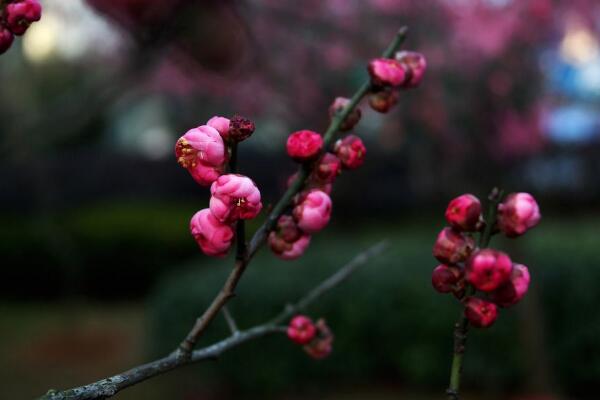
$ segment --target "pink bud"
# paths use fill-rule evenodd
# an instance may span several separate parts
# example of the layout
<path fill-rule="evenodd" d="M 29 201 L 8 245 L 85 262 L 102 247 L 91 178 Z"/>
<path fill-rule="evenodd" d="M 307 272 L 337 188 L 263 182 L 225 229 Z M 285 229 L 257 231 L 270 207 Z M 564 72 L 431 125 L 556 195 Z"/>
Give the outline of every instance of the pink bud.
<path fill-rule="evenodd" d="M 466 300 L 465 307 L 465 315 L 473 327 L 484 328 L 490 327 L 495 321 L 497 317 L 497 306 L 490 302 L 474 297 L 470 297 Z"/>
<path fill-rule="evenodd" d="M 192 129 L 187 132 L 177 141 L 175 148 L 175 152 L 178 162 L 182 167 L 186 168 L 199 183 L 205 185 L 210 184 L 218 175 L 216 171 L 220 171 L 225 161 L 225 149 L 223 141 L 217 130 L 209 126 L 204 125 Z"/>
<path fill-rule="evenodd" d="M 310 244 L 311 236 L 307 234 L 304 234 L 294 241 L 289 242 L 278 236 L 274 232 L 270 232 L 268 239 L 268 243 L 271 249 L 276 256 L 284 260 L 293 260 L 302 256 Z"/>
<path fill-rule="evenodd" d="M 288 242 L 292 242 L 298 240 L 302 234 L 295 221 L 293 217 L 289 215 L 283 215 L 279 217 L 279 218 L 276 226 L 274 232 L 284 240 Z"/>
<path fill-rule="evenodd" d="M 251 136 L 255 129 L 255 124 L 250 120 L 239 115 L 235 115 L 235 116 L 231 118 L 229 127 L 228 138 L 236 142 L 240 142 L 246 139 Z"/>
<path fill-rule="evenodd" d="M 208 120 L 207 125 L 217 130 L 223 140 L 227 140 L 228 138 L 230 126 L 230 121 L 228 118 L 217 116 L 215 116 Z"/>
<path fill-rule="evenodd" d="M 446 226 L 438 235 L 433 248 L 433 254 L 440 262 L 448 264 L 455 264 L 467 259 L 475 247 L 475 244 L 473 238 Z"/>
<path fill-rule="evenodd" d="M 530 281 L 530 275 L 527 267 L 520 264 L 514 264 L 510 278 L 510 279 L 494 291 L 490 293 L 490 299 L 499 306 L 506 307 L 516 304 L 522 299 L 528 290 Z"/>
<path fill-rule="evenodd" d="M 389 88 L 379 91 L 373 94 L 369 97 L 369 104 L 373 110 L 382 113 L 387 113 L 393 106 L 397 104 L 399 95 L 397 90 Z"/>
<path fill-rule="evenodd" d="M 32 22 L 38 21 L 41 17 L 42 8 L 40 4 L 37 0 L 23 0 L 7 4 L 5 9 L 6 17 L 6 23 L 7 27 L 14 35 L 23 35 Z"/>
<path fill-rule="evenodd" d="M 440 264 L 433 270 L 432 277 L 432 284 L 435 290 L 441 293 L 457 292 L 462 290 L 464 287 L 464 275 L 462 269 L 457 266 L 449 266 L 444 264 Z"/>
<path fill-rule="evenodd" d="M 398 60 L 383 58 L 378 58 L 370 61 L 368 68 L 372 83 L 377 86 L 385 87 L 386 86 L 399 86 L 406 80 L 406 72 L 404 67 Z"/>
<path fill-rule="evenodd" d="M 319 154 L 323 146 L 323 140 L 320 134 L 309 130 L 303 130 L 292 133 L 288 138 L 286 145 L 288 155 L 295 160 L 299 162 L 304 162 L 314 160 Z"/>
<path fill-rule="evenodd" d="M 498 227 L 509 237 L 514 237 L 522 235 L 528 230 L 536 226 L 539 222 L 541 218 L 539 207 L 535 199 L 531 194 L 522 192 L 509 194 L 503 202 L 498 207 Z"/>
<path fill-rule="evenodd" d="M 469 259 L 466 264 L 466 280 L 478 289 L 487 292 L 495 290 L 510 278 L 512 269 L 512 262 L 509 256 L 503 252 L 492 249 L 483 249 L 474 253 Z"/>
<path fill-rule="evenodd" d="M 0 54 L 2 54 L 8 50 L 11 46 L 13 42 L 14 38 L 13 34 L 7 29 L 4 26 L 3 28 L 0 24 Z"/>
<path fill-rule="evenodd" d="M 360 121 L 361 117 L 361 111 L 359 107 L 355 107 L 348 115 L 340 125 L 339 130 L 345 132 L 350 130 Z M 332 119 L 338 112 L 339 112 L 343 109 L 350 103 L 350 99 L 343 97 L 337 97 L 331 105 L 329 109 L 329 114 Z"/>
<path fill-rule="evenodd" d="M 261 197 L 260 192 L 253 181 L 249 178 L 245 176 L 237 174 L 228 174 L 220 176 L 212 185 L 211 189 L 210 210 L 219 221 L 230 223 L 242 219 L 251 219 L 257 216 L 262 208 Z"/>
<path fill-rule="evenodd" d="M 334 337 L 330 329 L 326 323 L 324 319 L 319 319 L 315 325 L 317 331 L 315 336 L 312 341 L 305 345 L 304 348 L 305 352 L 311 357 L 315 359 L 321 359 L 327 357 L 332 351 L 332 346 Z"/>
<path fill-rule="evenodd" d="M 312 235 L 325 227 L 329 221 L 331 213 L 332 205 L 330 197 L 324 192 L 317 189 L 313 189 L 301 197 L 301 199 L 293 210 L 293 214 L 301 230 Z"/>
<path fill-rule="evenodd" d="M 395 58 L 404 66 L 407 73 L 406 79 L 402 86 L 408 88 L 417 87 L 421 83 L 427 67 L 427 63 L 425 57 L 421 53 L 409 51 L 400 51 L 396 53 Z"/>
<path fill-rule="evenodd" d="M 303 315 L 298 315 L 293 317 L 288 326 L 287 331 L 287 335 L 289 339 L 298 344 L 304 345 L 310 342 L 316 335 L 317 329 L 310 318 Z"/>
<path fill-rule="evenodd" d="M 366 148 L 360 138 L 354 135 L 348 135 L 343 139 L 339 139 L 334 146 L 334 150 L 341 161 L 343 166 L 348 169 L 355 169 L 359 167 L 363 164 L 366 153 Z"/>
<path fill-rule="evenodd" d="M 447 222 L 453 227 L 458 230 L 467 231 L 477 231 L 480 224 L 481 214 L 481 204 L 478 198 L 471 194 L 464 194 L 457 197 L 450 202 L 447 208 L 445 215 Z"/>
<path fill-rule="evenodd" d="M 326 152 L 319 162 L 314 171 L 311 175 L 310 180 L 315 183 L 321 185 L 329 184 L 333 183 L 336 178 L 341 172 L 342 163 L 340 159 L 335 155 L 331 153 Z"/>
<path fill-rule="evenodd" d="M 228 251 L 231 245 L 234 235 L 233 229 L 228 225 L 217 220 L 212 214 L 209 209 L 204 209 L 199 211 L 191 218 L 190 225 L 190 229 L 191 233 L 203 252 L 209 256 L 224 256 Z"/>

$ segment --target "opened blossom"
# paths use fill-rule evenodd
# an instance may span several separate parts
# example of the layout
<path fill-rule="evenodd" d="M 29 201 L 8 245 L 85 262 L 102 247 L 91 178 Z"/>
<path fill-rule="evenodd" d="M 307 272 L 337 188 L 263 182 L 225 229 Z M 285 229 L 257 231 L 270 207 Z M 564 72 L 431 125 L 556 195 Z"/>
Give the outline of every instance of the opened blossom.
<path fill-rule="evenodd" d="M 292 133 L 288 138 L 286 144 L 286 149 L 289 156 L 299 162 L 304 162 L 314 160 L 320 153 L 323 147 L 323 139 L 319 133 L 308 130 L 303 130 Z"/>
<path fill-rule="evenodd" d="M 36 21 L 40 20 L 42 11 L 42 8 L 38 0 L 23 0 L 10 3 L 7 4 L 5 10 L 5 17 L 6 25 L 11 32 L 16 35 L 23 35 L 31 24 Z"/>
<path fill-rule="evenodd" d="M 539 222 L 541 218 L 539 207 L 534 197 L 528 193 L 513 193 L 508 195 L 504 201 L 498 207 L 498 228 L 509 237 L 514 237 L 522 235 L 528 230 L 536 226 Z"/>
<path fill-rule="evenodd" d="M 332 205 L 330 197 L 324 192 L 317 189 L 313 189 L 300 197 L 300 200 L 294 209 L 293 212 L 294 217 L 300 229 L 306 233 L 313 234 L 323 229 L 329 221 L 331 215 Z"/>
<path fill-rule="evenodd" d="M 230 124 L 230 120 L 227 118 L 219 116 L 215 116 L 207 121 L 207 125 L 217 130 L 223 140 L 227 140 L 229 135 Z"/>
<path fill-rule="evenodd" d="M 475 247 L 475 243 L 472 237 L 465 235 L 458 231 L 452 228 L 446 227 L 437 236 L 433 249 L 433 255 L 441 262 L 447 264 L 455 264 L 466 260 L 469 256 Z"/>
<path fill-rule="evenodd" d="M 207 256 L 224 256 L 228 251 L 231 246 L 234 235 L 232 227 L 219 221 L 211 212 L 208 208 L 199 211 L 191 218 L 190 225 L 190 229 L 191 233 L 201 249 Z"/>
<path fill-rule="evenodd" d="M 410 88 L 417 87 L 421 83 L 427 67 L 427 63 L 425 57 L 421 53 L 410 51 L 400 51 L 395 54 L 395 59 L 399 61 L 404 67 L 406 71 L 406 78 L 402 85 L 403 87 Z"/>
<path fill-rule="evenodd" d="M 212 185 L 211 189 L 210 210 L 219 221 L 230 223 L 242 219 L 251 219 L 257 216 L 262 208 L 261 197 L 260 192 L 254 182 L 249 178 L 245 176 L 237 174 L 228 174 L 220 176 Z"/>
<path fill-rule="evenodd" d="M 374 85 L 385 87 L 386 86 L 393 86 L 393 87 L 401 85 L 406 80 L 406 71 L 403 65 L 398 61 L 394 59 L 380 58 L 371 60 L 368 66 L 368 70 Z"/>
<path fill-rule="evenodd" d="M 490 293 L 490 299 L 499 306 L 506 307 L 516 304 L 524 297 L 528 290 L 530 282 L 530 274 L 528 269 L 525 265 L 519 264 L 514 264 L 511 275 L 508 281 L 506 282 L 494 291 Z"/>
<path fill-rule="evenodd" d="M 491 326 L 497 318 L 498 311 L 497 307 L 494 303 L 474 297 L 469 297 L 465 303 L 465 314 L 471 325 L 480 328 L 486 328 Z"/>
<path fill-rule="evenodd" d="M 456 229 L 464 231 L 476 231 L 480 225 L 482 207 L 478 198 L 471 194 L 464 194 L 457 197 L 450 202 L 447 208 L 445 215 L 447 222 Z"/>
<path fill-rule="evenodd" d="M 317 333 L 317 329 L 314 324 L 312 320 L 308 317 L 303 315 L 295 315 L 290 322 L 287 329 L 287 335 L 289 339 L 298 344 L 303 345 L 307 344 L 314 338 Z"/>
<path fill-rule="evenodd" d="M 355 135 L 349 135 L 344 138 L 337 141 L 334 148 L 335 153 L 341 161 L 343 166 L 348 169 L 355 169 L 359 167 L 363 164 L 366 153 L 366 148 L 360 138 Z"/>
<path fill-rule="evenodd" d="M 222 171 L 226 159 L 224 142 L 216 129 L 207 125 L 203 125 L 196 128 L 191 129 L 187 132 L 176 142 L 175 151 L 178 163 L 189 171 L 193 178 L 200 184 L 206 186 L 215 181 Z"/>
<path fill-rule="evenodd" d="M 497 250 L 491 249 L 482 249 L 473 254 L 466 263 L 466 280 L 470 283 L 477 289 L 488 292 L 496 289 L 504 283 L 510 278 L 512 270 L 512 262 L 510 258 L 507 254 Z"/>

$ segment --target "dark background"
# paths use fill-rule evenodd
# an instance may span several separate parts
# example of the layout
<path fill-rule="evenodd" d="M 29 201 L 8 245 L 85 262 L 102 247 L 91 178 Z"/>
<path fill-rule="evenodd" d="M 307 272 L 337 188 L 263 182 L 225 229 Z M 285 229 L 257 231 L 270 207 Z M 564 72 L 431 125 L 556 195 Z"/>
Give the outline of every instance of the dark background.
<path fill-rule="evenodd" d="M 350 96 L 366 77 L 366 62 L 381 52 L 402 24 L 411 28 L 405 47 L 425 53 L 430 67 L 420 88 L 402 93 L 398 107 L 384 116 L 363 107 L 363 119 L 354 132 L 363 138 L 369 151 L 363 168 L 340 175 L 333 192 L 334 210 L 331 226 L 315 237 L 304 258 L 282 263 L 263 248 L 245 276 L 231 308 L 243 327 L 260 323 L 366 247 L 386 237 L 393 247 L 313 308 L 309 315 L 326 317 L 337 337 L 331 358 L 316 363 L 282 337 L 264 339 L 229 353 L 216 363 L 183 369 L 121 393 L 122 399 L 322 398 L 441 398 L 449 373 L 452 324 L 459 312 L 458 303 L 431 290 L 431 247 L 449 199 L 469 191 L 483 199 L 493 186 L 535 194 L 544 216 L 540 226 L 519 240 L 497 240 L 494 244 L 531 268 L 531 292 L 521 304 L 502 313 L 493 328 L 470 335 L 463 384 L 472 399 L 593 399 L 600 374 L 600 315 L 596 312 L 600 277 L 600 182 L 600 4 L 594 1 L 510 0 L 371 0 L 283 1 L 45 0 L 43 18 L 0 59 L 0 357 L 0 382 L 9 398 L 31 398 L 49 389 L 84 384 L 172 350 L 217 290 L 233 261 L 204 258 L 188 232 L 189 217 L 207 204 L 208 196 L 175 161 L 172 149 L 178 136 L 214 115 L 242 114 L 254 120 L 258 130 L 241 147 L 240 171 L 256 180 L 266 205 L 276 201 L 295 165 L 284 154 L 285 137 L 296 129 L 326 130 L 328 105 L 336 95 Z M 219 318 L 206 341 L 224 336 L 226 324 Z M 260 224 L 261 217 L 250 224 L 250 232 Z"/>

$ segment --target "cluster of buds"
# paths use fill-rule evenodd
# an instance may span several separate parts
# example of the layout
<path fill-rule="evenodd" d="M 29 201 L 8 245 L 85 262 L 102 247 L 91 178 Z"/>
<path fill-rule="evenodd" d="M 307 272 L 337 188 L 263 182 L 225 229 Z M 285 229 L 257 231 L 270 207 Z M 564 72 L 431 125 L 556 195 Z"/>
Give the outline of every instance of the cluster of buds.
<path fill-rule="evenodd" d="M 23 35 L 32 23 L 40 20 L 41 16 L 42 8 L 38 0 L 9 0 L 4 2 L 0 1 L 0 54 L 6 52 L 11 46 L 14 40 L 14 35 L 19 36 Z"/>
<path fill-rule="evenodd" d="M 327 325 L 324 319 L 319 319 L 315 324 L 309 317 L 302 315 L 296 315 L 290 322 L 287 329 L 287 335 L 290 340 L 297 344 L 302 345 L 306 353 L 311 357 L 315 359 L 321 359 L 326 357 L 331 353 L 334 337 L 330 329 Z"/>
<path fill-rule="evenodd" d="M 201 185 L 210 187 L 211 196 L 208 208 L 200 210 L 190 220 L 190 231 L 203 252 L 210 256 L 225 256 L 233 243 L 234 235 L 233 225 L 239 220 L 256 218 L 262 208 L 260 192 L 251 178 L 237 174 L 224 174 L 231 146 L 249 137 L 254 132 L 254 123 L 238 115 L 230 119 L 223 117 L 215 116 L 204 125 L 189 130 L 176 142 L 175 151 L 178 163 L 189 171 L 194 180 Z"/>
<path fill-rule="evenodd" d="M 427 63 L 425 57 L 420 53 L 409 51 L 397 51 L 393 58 L 378 58 L 371 60 L 368 66 L 368 70 L 371 77 L 371 95 L 369 99 L 369 104 L 374 110 L 382 113 L 386 113 L 398 102 L 400 90 L 417 87 L 422 80 L 427 67 Z"/>
<path fill-rule="evenodd" d="M 529 193 L 514 193 L 509 195 L 500 203 L 491 215 L 497 215 L 497 220 L 484 222 L 481 203 L 478 198 L 470 194 L 461 195 L 450 202 L 445 215 L 449 225 L 440 232 L 433 248 L 433 256 L 442 263 L 435 268 L 432 275 L 432 282 L 434 289 L 441 293 L 451 293 L 464 304 L 466 317 L 473 326 L 482 328 L 491 326 L 497 318 L 498 307 L 509 307 L 519 302 L 527 292 L 530 281 L 530 275 L 527 266 L 513 262 L 507 253 L 491 248 L 476 248 L 473 235 L 478 232 L 483 236 L 501 232 L 508 237 L 515 237 L 521 235 L 538 224 L 541 216 L 536 200 Z"/>
<path fill-rule="evenodd" d="M 350 134 L 334 143 L 331 149 L 324 149 L 324 139 L 319 133 L 308 130 L 293 132 L 288 138 L 286 145 L 287 153 L 291 158 L 307 167 L 311 172 L 301 192 L 293 198 L 293 206 L 289 215 L 282 215 L 268 237 L 268 244 L 275 255 L 286 260 L 296 259 L 302 255 L 310 243 L 311 235 L 320 231 L 329 223 L 332 207 L 332 202 L 330 196 L 333 184 L 339 174 L 345 169 L 355 169 L 363 164 L 366 153 L 366 147 L 358 136 Z M 361 114 L 360 109 L 354 108 L 340 124 L 340 131 L 345 132 L 349 131 L 359 122 Z M 342 111 L 350 103 L 349 99 L 337 97 L 330 108 L 330 117 L 334 118 L 337 113 Z M 288 186 L 293 185 L 299 176 L 294 173 L 288 180 Z"/>

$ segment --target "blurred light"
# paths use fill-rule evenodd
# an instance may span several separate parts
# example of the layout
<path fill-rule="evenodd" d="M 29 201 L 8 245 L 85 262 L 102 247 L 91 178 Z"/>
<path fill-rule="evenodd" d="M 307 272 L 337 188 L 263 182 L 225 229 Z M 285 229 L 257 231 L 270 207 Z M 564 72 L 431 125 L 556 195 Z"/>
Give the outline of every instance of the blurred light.
<path fill-rule="evenodd" d="M 585 26 L 578 22 L 572 22 L 567 25 L 566 33 L 562 41 L 560 48 L 561 57 L 566 61 L 572 64 L 577 65 L 585 64 L 598 57 L 599 51 L 598 46 L 598 42 L 592 33 Z"/>
<path fill-rule="evenodd" d="M 41 63 L 56 55 L 58 37 L 60 26 L 60 21 L 51 13 L 45 11 L 43 19 L 31 25 L 23 39 L 23 51 L 26 58 L 30 61 L 36 63 Z"/>
<path fill-rule="evenodd" d="M 171 134 L 167 128 L 163 126 L 154 126 L 147 130 L 140 138 L 140 152 L 150 159 L 157 160 L 164 158 L 172 154 L 172 149 L 173 139 Z"/>
<path fill-rule="evenodd" d="M 600 132 L 600 117 L 594 109 L 578 105 L 571 105 L 558 108 L 552 111 L 548 118 L 546 128 L 548 135 L 553 141 L 563 144 L 574 144 L 590 142 L 599 136 Z"/>

